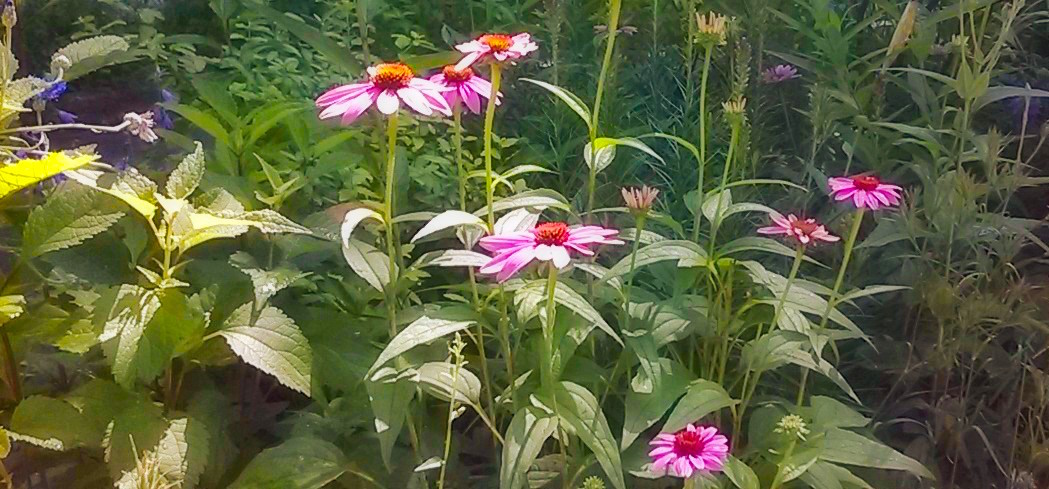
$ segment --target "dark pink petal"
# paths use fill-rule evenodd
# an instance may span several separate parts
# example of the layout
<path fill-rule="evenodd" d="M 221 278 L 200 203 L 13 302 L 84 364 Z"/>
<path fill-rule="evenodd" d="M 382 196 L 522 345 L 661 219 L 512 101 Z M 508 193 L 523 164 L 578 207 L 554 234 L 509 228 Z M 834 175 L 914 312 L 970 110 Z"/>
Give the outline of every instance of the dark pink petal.
<path fill-rule="evenodd" d="M 360 83 L 356 84 L 345 85 L 332 89 L 318 97 L 315 104 L 320 107 L 327 106 L 341 101 L 344 99 L 351 99 L 373 87 L 372 83 Z"/>
<path fill-rule="evenodd" d="M 534 248 L 530 247 L 524 247 L 511 255 L 506 261 L 502 269 L 496 277 L 499 282 L 504 282 L 511 277 L 528 264 L 535 259 Z"/>
<path fill-rule="evenodd" d="M 464 101 L 464 102 L 470 111 L 475 114 L 479 114 L 481 110 L 480 100 L 476 92 L 464 84 L 458 90 Z"/>

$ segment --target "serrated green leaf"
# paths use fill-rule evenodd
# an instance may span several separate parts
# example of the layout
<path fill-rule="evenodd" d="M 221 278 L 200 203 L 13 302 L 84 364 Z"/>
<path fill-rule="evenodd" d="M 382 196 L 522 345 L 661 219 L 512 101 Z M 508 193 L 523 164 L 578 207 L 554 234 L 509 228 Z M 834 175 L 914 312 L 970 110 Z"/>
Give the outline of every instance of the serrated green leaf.
<path fill-rule="evenodd" d="M 38 183 L 55 175 L 82 167 L 96 160 L 98 157 L 86 155 L 73 157 L 61 152 L 53 152 L 40 159 L 23 159 L 12 164 L 0 167 L 0 199 L 20 190 Z"/>
<path fill-rule="evenodd" d="M 426 344 L 434 340 L 467 328 L 475 322 L 471 321 L 459 321 L 423 316 L 414 321 L 397 334 L 380 354 L 369 370 L 369 375 L 373 374 L 381 367 L 391 360 L 415 347 Z"/>
<path fill-rule="evenodd" d="M 196 190 L 203 176 L 206 164 L 204 154 L 203 147 L 200 142 L 196 142 L 196 148 L 193 153 L 185 157 L 170 175 L 166 183 L 166 192 L 168 197 L 175 199 L 185 199 Z"/>
<path fill-rule="evenodd" d="M 500 466 L 500 489 L 518 489 L 524 487 L 527 481 L 527 472 L 538 456 L 546 440 L 552 436 L 558 424 L 557 419 L 544 413 L 538 409 L 530 407 L 526 407 L 519 410 L 514 416 L 505 434 L 505 442 L 502 452 L 502 462 Z"/>
<path fill-rule="evenodd" d="M 24 399 L 16 406 L 10 422 L 11 430 L 16 433 L 41 440 L 54 440 L 57 444 L 57 450 L 65 450 L 81 446 L 91 446 L 93 442 L 97 443 L 89 426 L 84 423 L 83 416 L 74 406 L 62 400 L 43 396 L 29 396 Z"/>
<path fill-rule="evenodd" d="M 320 489 L 341 476 L 347 470 L 347 463 L 341 450 L 333 444 L 317 438 L 307 437 L 297 437 L 286 441 L 278 446 L 264 450 L 251 461 L 228 489 Z"/>
<path fill-rule="evenodd" d="M 24 229 L 23 242 L 23 255 L 28 259 L 50 252 L 75 246 L 108 229 L 123 216 L 123 212 L 107 212 L 99 209 L 99 199 L 97 194 L 82 186 L 63 186 L 56 191 L 40 206 L 33 209 L 28 218 Z"/>
<path fill-rule="evenodd" d="M 118 383 L 125 387 L 130 387 L 139 375 L 135 368 L 135 361 L 146 326 L 152 319 L 161 306 L 161 301 L 156 292 L 132 285 L 121 285 L 111 311 L 96 311 L 107 315 L 103 332 L 98 339 L 102 342 L 112 342 L 112 346 L 106 350 L 111 362 L 114 376 Z"/>
<path fill-rule="evenodd" d="M 65 56 L 71 63 L 71 67 L 67 70 L 63 79 L 72 80 L 117 61 L 113 55 L 125 52 L 131 48 L 128 42 L 121 37 L 112 35 L 102 35 L 74 42 L 58 50 L 52 57 L 52 65 L 56 64 L 56 59 L 61 56 Z"/>
<path fill-rule="evenodd" d="M 5 296 L 0 296 L 0 326 L 1 326 L 11 320 L 21 316 L 24 311 L 26 301 L 23 295 L 7 295 Z"/>
<path fill-rule="evenodd" d="M 311 371 L 312 357 L 309 344 L 295 323 L 280 310 L 274 307 L 266 307 L 254 318 L 250 302 L 241 306 L 232 313 L 218 334 L 225 338 L 231 349 L 245 362 L 274 377 L 282 384 L 309 396 L 311 391 Z"/>

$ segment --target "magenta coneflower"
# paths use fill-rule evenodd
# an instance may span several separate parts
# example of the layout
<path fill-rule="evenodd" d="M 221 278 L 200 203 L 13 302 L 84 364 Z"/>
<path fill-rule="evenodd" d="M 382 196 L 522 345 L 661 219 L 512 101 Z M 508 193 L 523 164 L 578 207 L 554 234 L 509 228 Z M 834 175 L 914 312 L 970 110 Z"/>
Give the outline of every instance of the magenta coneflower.
<path fill-rule="evenodd" d="M 762 81 L 767 84 L 775 84 L 795 79 L 800 77 L 797 70 L 794 66 L 787 64 L 782 64 L 772 67 L 771 67 L 762 72 Z"/>
<path fill-rule="evenodd" d="M 884 183 L 874 175 L 868 174 L 864 174 L 851 177 L 837 177 L 828 179 L 828 184 L 831 189 L 831 196 L 839 202 L 851 198 L 856 208 L 868 208 L 875 211 L 881 207 L 889 207 L 899 205 L 901 196 L 902 188 L 898 186 Z"/>
<path fill-rule="evenodd" d="M 366 110 L 374 104 L 381 113 L 388 115 L 397 112 L 402 101 L 413 110 L 424 115 L 432 115 L 435 111 L 447 115 L 451 114 L 450 107 L 441 93 L 445 88 L 427 80 L 415 77 L 414 70 L 402 63 L 383 63 L 367 69 L 370 79 L 366 82 L 340 86 L 326 92 L 316 100 L 317 107 L 324 108 L 319 117 L 325 119 L 340 116 L 342 124 L 350 124 Z"/>
<path fill-rule="evenodd" d="M 653 458 L 652 471 L 665 472 L 670 475 L 687 479 L 697 472 L 721 471 L 728 456 L 729 449 L 727 438 L 719 433 L 716 427 L 700 427 L 691 424 L 674 434 L 660 433 L 649 444 L 655 448 L 648 453 Z"/>
<path fill-rule="evenodd" d="M 485 34 L 474 40 L 456 46 L 457 50 L 465 54 L 464 58 L 455 65 L 455 70 L 462 70 L 472 65 L 479 60 L 489 57 L 499 62 L 518 59 L 538 49 L 537 45 L 532 40 L 529 33 L 521 33 L 513 36 L 505 34 Z"/>
<path fill-rule="evenodd" d="M 590 257 L 595 254 L 589 247 L 600 244 L 624 244 L 619 240 L 614 238 L 619 231 L 595 226 L 570 227 L 562 222 L 546 222 L 538 225 L 531 230 L 484 237 L 480 241 L 480 246 L 496 255 L 479 270 L 484 274 L 497 274 L 497 280 L 503 282 L 534 260 L 550 261 L 559 269 L 568 265 L 570 261 L 570 250 Z"/>
<path fill-rule="evenodd" d="M 817 241 L 832 242 L 837 242 L 840 238 L 829 233 L 822 224 L 811 218 L 801 219 L 792 214 L 785 217 L 777 212 L 771 212 L 770 216 L 774 224 L 773 226 L 758 228 L 757 233 L 762 234 L 773 235 L 780 234 L 787 235 L 803 245 L 807 245 Z"/>
<path fill-rule="evenodd" d="M 455 107 L 460 101 L 464 102 L 470 112 L 478 115 L 481 111 L 481 97 L 487 99 L 491 97 L 492 87 L 491 83 L 478 75 L 469 66 L 459 71 L 454 65 L 447 65 L 441 72 L 430 77 L 430 81 L 446 88 L 442 95 L 451 107 Z M 500 104 L 501 93 L 496 99 L 496 104 Z"/>

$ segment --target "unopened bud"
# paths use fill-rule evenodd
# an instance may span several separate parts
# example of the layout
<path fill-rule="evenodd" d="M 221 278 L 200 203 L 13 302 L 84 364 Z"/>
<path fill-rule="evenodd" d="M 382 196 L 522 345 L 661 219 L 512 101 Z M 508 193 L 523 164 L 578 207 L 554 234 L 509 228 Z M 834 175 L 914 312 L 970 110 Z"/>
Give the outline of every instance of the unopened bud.
<path fill-rule="evenodd" d="M 13 0 L 5 0 L 2 12 L 0 15 L 0 21 L 7 29 L 13 28 L 17 23 L 17 10 Z"/>
<path fill-rule="evenodd" d="M 50 68 L 53 74 L 57 74 L 65 70 L 67 70 L 72 66 L 72 62 L 69 57 L 63 54 L 57 54 L 52 57 Z"/>

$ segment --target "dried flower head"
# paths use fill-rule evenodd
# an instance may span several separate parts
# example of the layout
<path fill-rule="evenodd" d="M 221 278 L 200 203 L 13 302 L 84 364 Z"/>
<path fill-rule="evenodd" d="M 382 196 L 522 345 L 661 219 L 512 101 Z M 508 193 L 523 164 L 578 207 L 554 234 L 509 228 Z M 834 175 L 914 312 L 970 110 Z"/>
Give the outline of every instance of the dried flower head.
<path fill-rule="evenodd" d="M 153 119 L 154 114 L 150 111 L 142 114 L 130 113 L 125 114 L 124 119 L 128 132 L 133 135 L 148 143 L 155 143 L 159 138 L 153 130 L 155 123 Z"/>
<path fill-rule="evenodd" d="M 0 15 L 0 22 L 7 28 L 13 28 L 17 23 L 17 9 L 13 0 L 5 0 L 2 12 Z"/>
<path fill-rule="evenodd" d="M 63 54 L 56 54 L 52 59 L 50 66 L 50 68 L 53 74 L 57 75 L 67 70 L 72 66 L 72 62 L 69 57 Z"/>
<path fill-rule="evenodd" d="M 645 214 L 650 210 L 659 194 L 659 190 L 644 185 L 640 188 L 623 188 L 621 191 L 625 204 L 630 210 L 636 213 Z"/>
<path fill-rule="evenodd" d="M 805 440 L 810 431 L 807 427 L 807 425 L 802 417 L 794 414 L 783 416 L 777 424 L 774 432 L 803 440 Z"/>
<path fill-rule="evenodd" d="M 697 34 L 696 41 L 705 46 L 711 46 L 725 45 L 727 40 L 727 29 L 728 17 L 710 11 L 707 15 L 697 13 Z"/>

